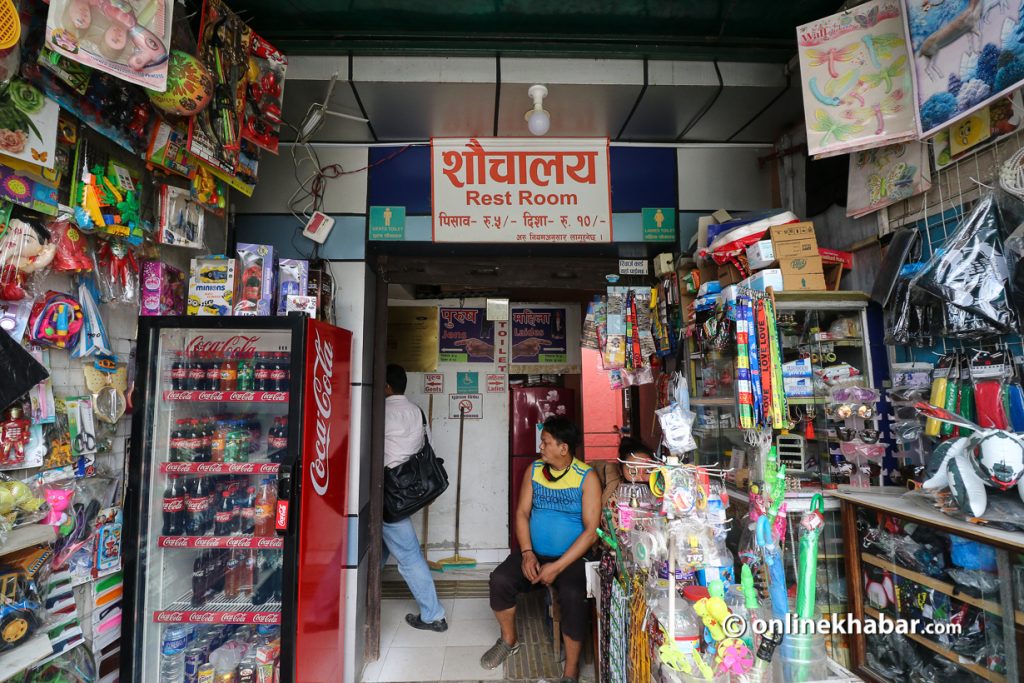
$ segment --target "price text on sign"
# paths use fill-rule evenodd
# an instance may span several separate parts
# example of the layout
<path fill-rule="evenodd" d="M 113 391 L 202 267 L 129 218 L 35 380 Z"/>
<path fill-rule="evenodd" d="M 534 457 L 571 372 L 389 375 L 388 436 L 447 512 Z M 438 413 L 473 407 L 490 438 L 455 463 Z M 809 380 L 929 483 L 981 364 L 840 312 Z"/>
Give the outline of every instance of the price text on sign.
<path fill-rule="evenodd" d="M 610 242 L 612 238 L 608 139 L 462 138 L 442 138 L 432 140 L 432 197 L 434 242 L 554 242 L 569 243 Z"/>
<path fill-rule="evenodd" d="M 483 419 L 482 411 L 483 397 L 481 394 L 449 394 L 449 419 L 459 419 L 461 415 L 465 414 L 465 419 Z"/>

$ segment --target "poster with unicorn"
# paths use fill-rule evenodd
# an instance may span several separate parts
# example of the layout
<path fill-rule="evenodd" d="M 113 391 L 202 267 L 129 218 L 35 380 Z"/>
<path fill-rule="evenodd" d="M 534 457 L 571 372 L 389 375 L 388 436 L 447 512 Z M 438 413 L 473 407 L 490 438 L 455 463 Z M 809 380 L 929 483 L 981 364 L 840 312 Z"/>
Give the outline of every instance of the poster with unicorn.
<path fill-rule="evenodd" d="M 907 16 L 906 35 L 911 46 L 919 137 L 927 138 L 972 114 L 1024 84 L 1024 26 L 1021 22 L 1021 0 L 903 0 Z"/>
<path fill-rule="evenodd" d="M 903 25 L 901 0 L 874 0 L 849 10 L 797 27 L 801 76 L 809 153 L 818 158 L 838 155 L 904 141 L 916 138 L 910 62 Z"/>

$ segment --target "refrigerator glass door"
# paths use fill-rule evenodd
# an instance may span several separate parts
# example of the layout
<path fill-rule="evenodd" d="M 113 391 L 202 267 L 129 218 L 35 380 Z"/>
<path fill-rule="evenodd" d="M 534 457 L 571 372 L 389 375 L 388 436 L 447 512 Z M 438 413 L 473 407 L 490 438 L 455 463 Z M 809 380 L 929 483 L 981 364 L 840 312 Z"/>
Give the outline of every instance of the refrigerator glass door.
<path fill-rule="evenodd" d="M 280 629 L 284 537 L 275 531 L 276 476 L 288 442 L 289 414 L 292 331 L 284 327 L 276 329 L 160 328 L 148 350 L 150 389 L 140 410 L 146 410 L 144 451 L 133 456 L 144 458 L 137 581 L 144 611 L 137 616 L 137 681 L 165 681 L 160 676 L 162 649 L 184 633 L 187 657 L 208 659 L 219 647 L 243 651 L 243 659 L 275 657 L 272 643 Z M 198 664 L 185 661 L 189 676 Z"/>

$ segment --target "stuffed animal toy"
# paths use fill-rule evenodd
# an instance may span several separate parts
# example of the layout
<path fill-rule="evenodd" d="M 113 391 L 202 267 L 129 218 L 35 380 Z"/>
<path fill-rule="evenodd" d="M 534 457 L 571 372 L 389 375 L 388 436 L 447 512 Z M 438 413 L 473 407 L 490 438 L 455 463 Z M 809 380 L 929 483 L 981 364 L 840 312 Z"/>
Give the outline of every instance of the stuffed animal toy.
<path fill-rule="evenodd" d="M 48 488 L 44 491 L 46 500 L 50 507 L 49 512 L 43 523 L 49 524 L 56 527 L 60 527 L 68 521 L 68 517 L 65 511 L 70 506 L 74 491 L 73 489 L 53 488 Z"/>
<path fill-rule="evenodd" d="M 44 228 L 19 219 L 12 219 L 0 240 L 0 299 L 14 301 L 23 300 L 27 296 L 23 286 L 28 275 L 46 268 L 52 261 L 56 252 L 56 245 L 52 243 L 50 236 Z"/>

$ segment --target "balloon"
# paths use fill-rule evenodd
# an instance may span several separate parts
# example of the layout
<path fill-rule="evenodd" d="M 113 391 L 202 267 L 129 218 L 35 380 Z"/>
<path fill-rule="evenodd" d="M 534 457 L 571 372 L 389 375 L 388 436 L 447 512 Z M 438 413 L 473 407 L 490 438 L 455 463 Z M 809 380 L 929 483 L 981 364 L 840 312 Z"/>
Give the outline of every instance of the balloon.
<path fill-rule="evenodd" d="M 213 92 L 213 79 L 204 65 L 195 57 L 179 50 L 172 50 L 169 61 L 166 92 L 147 90 L 147 94 L 155 107 L 167 113 L 182 116 L 194 116 L 204 109 L 211 100 Z"/>

